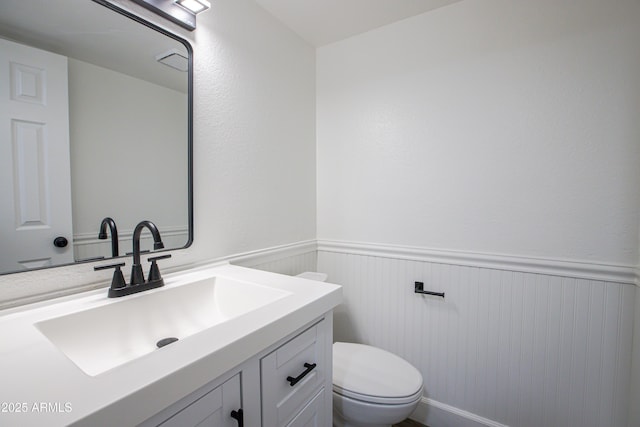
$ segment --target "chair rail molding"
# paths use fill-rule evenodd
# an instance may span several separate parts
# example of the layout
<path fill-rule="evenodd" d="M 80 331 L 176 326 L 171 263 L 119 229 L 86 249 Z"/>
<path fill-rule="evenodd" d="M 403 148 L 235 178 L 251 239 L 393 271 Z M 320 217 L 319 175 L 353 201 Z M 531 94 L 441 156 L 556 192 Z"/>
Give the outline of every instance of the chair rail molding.
<path fill-rule="evenodd" d="M 529 257 L 500 254 L 481 253 L 386 244 L 325 240 L 317 240 L 318 251 L 361 255 L 464 266 L 549 275 L 602 281 L 623 284 L 630 284 L 639 285 L 639 279 L 640 271 L 637 266 L 608 264 L 583 261 Z"/>

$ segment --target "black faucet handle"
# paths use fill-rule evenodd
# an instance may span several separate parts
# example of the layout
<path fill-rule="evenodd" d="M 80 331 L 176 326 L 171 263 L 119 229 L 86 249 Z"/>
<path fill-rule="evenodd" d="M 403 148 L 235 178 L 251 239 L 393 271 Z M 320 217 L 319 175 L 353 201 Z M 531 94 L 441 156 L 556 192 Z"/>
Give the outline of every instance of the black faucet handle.
<path fill-rule="evenodd" d="M 150 253 L 152 251 L 148 249 L 144 249 L 146 250 L 142 250 L 141 249 L 140 254 Z M 132 255 L 135 253 L 133 252 L 126 252 L 125 255 L 130 256 L 128 255 Z"/>
<path fill-rule="evenodd" d="M 159 260 L 171 258 L 172 255 L 170 254 L 164 254 L 166 255 L 162 255 L 153 257 L 149 257 L 147 260 L 148 262 L 152 262 L 152 263 Z"/>
<path fill-rule="evenodd" d="M 119 263 L 101 266 L 95 266 L 94 271 L 104 270 L 114 268 L 115 270 L 113 276 L 111 285 L 111 289 L 118 289 L 126 287 L 126 282 L 123 274 L 120 268 L 126 265 L 123 261 L 123 263 Z"/>
<path fill-rule="evenodd" d="M 162 279 L 157 263 L 158 260 L 167 259 L 171 257 L 171 254 L 167 254 L 148 258 L 148 261 L 151 262 L 151 265 L 148 276 L 148 282 L 158 282 L 162 281 Z"/>
<path fill-rule="evenodd" d="M 96 266 L 94 267 L 94 271 L 104 270 L 112 268 L 120 269 L 118 268 L 125 266 L 125 263 L 123 262 L 121 263 L 112 264 L 108 265 Z"/>

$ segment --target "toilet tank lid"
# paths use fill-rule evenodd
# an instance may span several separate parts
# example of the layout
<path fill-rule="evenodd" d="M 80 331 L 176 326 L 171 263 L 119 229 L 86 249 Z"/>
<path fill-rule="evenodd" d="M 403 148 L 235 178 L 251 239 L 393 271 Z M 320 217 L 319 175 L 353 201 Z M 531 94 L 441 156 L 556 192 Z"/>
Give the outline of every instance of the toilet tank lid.
<path fill-rule="evenodd" d="M 360 344 L 336 342 L 333 346 L 333 382 L 334 390 L 339 393 L 343 391 L 347 394 L 355 393 L 365 396 L 384 398 L 395 398 L 410 397 L 421 391 L 423 384 L 423 379 L 419 371 L 408 362 L 396 355 L 376 347 Z"/>
<path fill-rule="evenodd" d="M 297 277 L 312 280 L 324 282 L 327 280 L 328 276 L 327 274 L 318 272 L 304 272 L 299 274 L 298 273 Z"/>

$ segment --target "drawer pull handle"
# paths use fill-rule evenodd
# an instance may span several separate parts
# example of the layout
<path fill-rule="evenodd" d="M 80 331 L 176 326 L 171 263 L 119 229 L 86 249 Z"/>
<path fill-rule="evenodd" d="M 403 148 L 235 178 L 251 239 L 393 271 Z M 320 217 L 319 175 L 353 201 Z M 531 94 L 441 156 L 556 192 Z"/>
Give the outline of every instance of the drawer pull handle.
<path fill-rule="evenodd" d="M 243 427 L 243 409 L 239 409 L 236 411 L 237 410 L 232 410 L 231 413 L 231 417 L 236 420 L 237 420 L 238 424 L 238 427 Z"/>
<path fill-rule="evenodd" d="M 290 386 L 294 386 L 308 374 L 314 369 L 317 367 L 316 363 L 311 364 L 307 363 L 304 363 L 304 367 L 306 368 L 301 374 L 294 378 L 294 377 L 289 376 L 285 379 L 290 383 Z"/>

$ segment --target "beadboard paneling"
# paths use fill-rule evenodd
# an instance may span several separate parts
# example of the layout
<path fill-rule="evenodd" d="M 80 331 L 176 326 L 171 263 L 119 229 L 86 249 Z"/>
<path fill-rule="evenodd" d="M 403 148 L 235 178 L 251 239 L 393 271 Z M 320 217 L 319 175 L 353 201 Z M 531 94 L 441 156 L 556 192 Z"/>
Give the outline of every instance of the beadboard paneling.
<path fill-rule="evenodd" d="M 318 271 L 329 273 L 329 281 L 344 285 L 344 303 L 335 312 L 335 339 L 367 343 L 387 349 L 407 359 L 421 371 L 425 380 L 426 402 L 442 403 L 439 409 L 452 407 L 486 420 L 485 425 L 505 424 L 514 427 L 601 427 L 627 427 L 627 417 L 635 285 L 493 268 L 489 268 L 328 251 L 318 251 Z M 446 293 L 446 299 L 414 294 L 413 281 L 423 281 L 426 289 Z M 442 420 L 429 419 L 428 409 L 419 421 L 434 427 L 445 425 Z"/>

